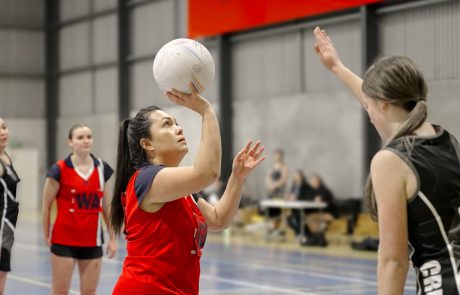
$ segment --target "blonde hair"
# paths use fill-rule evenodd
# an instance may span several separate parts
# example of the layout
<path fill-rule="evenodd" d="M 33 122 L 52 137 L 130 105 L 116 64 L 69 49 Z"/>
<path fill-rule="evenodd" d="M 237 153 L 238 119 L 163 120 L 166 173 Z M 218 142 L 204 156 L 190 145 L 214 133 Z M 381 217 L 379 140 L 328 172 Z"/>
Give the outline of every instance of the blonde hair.
<path fill-rule="evenodd" d="M 409 112 L 408 118 L 403 123 L 397 131 L 385 144 L 383 148 L 387 147 L 390 143 L 396 139 L 404 136 L 410 134 L 425 122 L 427 115 L 427 108 L 426 103 L 428 88 L 422 72 L 415 63 L 410 58 L 403 56 L 391 56 L 380 59 L 368 69 L 364 76 L 362 87 L 363 92 L 369 97 L 376 100 L 385 101 L 403 108 Z M 364 200 L 369 210 L 372 217 L 376 220 L 378 215 L 377 205 L 373 188 L 371 176 L 369 175 L 364 190 Z M 410 138 L 405 137 L 403 143 L 408 150 L 413 149 L 413 142 Z"/>

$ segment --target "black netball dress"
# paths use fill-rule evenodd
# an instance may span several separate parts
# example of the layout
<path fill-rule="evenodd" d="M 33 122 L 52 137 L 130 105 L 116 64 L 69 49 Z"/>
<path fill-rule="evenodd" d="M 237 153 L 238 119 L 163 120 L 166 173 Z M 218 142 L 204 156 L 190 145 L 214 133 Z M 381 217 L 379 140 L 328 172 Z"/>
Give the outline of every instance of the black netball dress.
<path fill-rule="evenodd" d="M 4 172 L 0 177 L 0 212 L 1 216 L 0 225 L 0 243 L 1 247 L 0 256 L 0 271 L 7 272 L 11 270 L 10 264 L 11 252 L 14 240 L 14 235 L 18 214 L 18 206 L 19 204 L 16 199 L 16 190 L 17 184 L 20 180 L 12 165 L 8 165 L 0 159 L 0 165 L 2 165 Z"/>
<path fill-rule="evenodd" d="M 410 253 L 410 258 L 416 271 L 417 281 L 417 295 L 460 295 L 460 276 L 458 275 L 460 259 L 460 147 L 455 137 L 438 126 L 434 126 L 437 135 L 426 137 L 410 136 L 393 141 L 387 149 L 396 153 L 407 163 L 417 178 L 417 191 L 408 201 L 408 230 Z"/>

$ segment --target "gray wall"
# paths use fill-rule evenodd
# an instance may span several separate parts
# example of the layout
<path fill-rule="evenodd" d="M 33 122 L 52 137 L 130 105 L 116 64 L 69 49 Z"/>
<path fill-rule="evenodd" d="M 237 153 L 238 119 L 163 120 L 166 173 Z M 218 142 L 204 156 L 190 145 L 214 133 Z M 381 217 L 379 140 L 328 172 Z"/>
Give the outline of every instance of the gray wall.
<path fill-rule="evenodd" d="M 44 35 L 43 28 L 44 0 L 0 0 L 0 112 L 0 116 L 6 120 L 10 130 L 10 148 L 18 147 L 39 149 L 39 154 L 45 154 L 45 125 L 44 116 L 45 112 L 44 91 Z M 38 163 L 42 176 L 45 169 L 45 163 L 44 159 Z"/>
<path fill-rule="evenodd" d="M 93 152 L 96 156 L 102 157 L 111 164 L 115 164 L 118 117 L 118 69 L 116 64 L 118 56 L 118 21 L 116 11 L 112 11 L 83 21 L 67 24 L 61 27 L 59 34 L 59 61 L 61 74 L 58 85 L 59 90 L 58 135 L 58 158 L 64 158 L 70 151 L 67 144 L 68 129 L 75 123 L 84 123 L 89 125 L 93 132 L 94 141 Z M 68 22 L 80 17 L 89 16 L 102 12 L 114 10 L 117 5 L 117 0 L 60 0 L 60 22 Z"/>
<path fill-rule="evenodd" d="M 151 3 L 134 7 L 130 12 L 131 20 L 131 55 L 134 60 L 140 57 L 140 61 L 133 62 L 130 67 L 131 79 L 130 87 L 132 104 L 131 109 L 132 116 L 141 108 L 150 105 L 157 105 L 178 119 L 178 123 L 184 128 L 184 133 L 188 139 L 189 152 L 182 163 L 184 165 L 192 164 L 198 148 L 201 129 L 201 118 L 192 111 L 175 105 L 167 99 L 157 86 L 153 78 L 152 65 L 155 53 L 166 43 L 173 39 L 187 37 L 187 0 L 158 0 Z M 218 75 L 216 75 L 213 84 L 204 94 L 213 104 L 218 113 Z M 219 69 L 218 52 L 213 41 L 208 43 L 202 40 L 207 46 L 214 58 L 217 72 Z"/>
<path fill-rule="evenodd" d="M 382 50 L 384 55 L 397 54 L 403 54 L 412 57 L 422 68 L 429 83 L 430 88 L 428 101 L 429 113 L 428 121 L 442 125 L 458 138 L 460 138 L 460 59 L 460 1 L 453 1 L 443 4 L 430 6 L 382 16 L 381 23 Z"/>
<path fill-rule="evenodd" d="M 338 197 L 358 196 L 361 190 L 363 175 L 363 135 L 362 122 L 366 117 L 351 94 L 336 78 L 323 68 L 313 52 L 312 25 L 305 24 L 291 29 L 267 31 L 259 35 L 239 35 L 232 37 L 234 112 L 234 152 L 238 150 L 250 139 L 263 139 L 268 159 L 248 180 L 259 198 L 264 196 L 264 176 L 272 160 L 271 153 L 275 148 L 285 148 L 287 165 L 293 170 L 299 168 L 309 174 L 320 173 Z M 60 28 L 59 59 L 61 74 L 59 81 L 58 155 L 62 159 L 69 151 L 66 143 L 68 128 L 76 122 L 88 123 L 94 131 L 94 153 L 115 164 L 118 121 L 117 14 L 113 11 L 82 21 L 68 23 Z M 379 14 L 382 54 L 407 54 L 423 67 L 430 84 L 429 120 L 444 126 L 460 138 L 459 100 L 460 80 L 460 44 L 458 29 L 460 25 L 460 4 L 456 0 L 403 11 Z M 44 62 L 44 31 L 29 28 L 43 25 L 44 0 L 0 0 L 0 115 L 7 119 L 12 131 L 12 142 L 39 148 L 40 154 L 45 155 L 44 92 L 43 72 Z M 187 0 L 158 0 L 152 2 L 133 5 L 129 9 L 131 21 L 130 61 L 130 111 L 132 115 L 143 106 L 156 104 L 175 116 L 184 128 L 191 149 L 183 164 L 192 164 L 199 143 L 201 119 L 191 111 L 175 106 L 160 92 L 152 77 L 152 63 L 154 55 L 164 43 L 172 39 L 187 36 Z M 345 63 L 357 72 L 361 73 L 361 33 L 358 20 L 346 19 L 330 25 L 325 18 L 324 27 L 332 37 Z M 81 17 L 115 9 L 117 0 L 60 0 L 61 21 L 70 21 Z M 219 78 L 217 75 L 213 84 L 205 94 L 219 112 Z M 214 39 L 200 40 L 209 48 L 215 59 L 218 74 L 220 65 L 218 46 Z M 45 170 L 44 161 L 39 169 Z"/>
<path fill-rule="evenodd" d="M 265 145 L 268 158 L 249 180 L 258 197 L 266 196 L 264 184 L 265 174 L 273 162 L 272 153 L 275 148 L 282 148 L 286 153 L 286 162 L 291 171 L 301 169 L 308 175 L 315 173 L 322 175 L 325 181 L 338 196 L 349 197 L 358 195 L 361 189 L 362 145 L 362 113 L 359 106 L 336 78 L 323 68 L 312 49 L 313 42 L 312 27 L 299 30 L 235 42 L 234 47 L 235 64 L 234 77 L 236 101 L 234 105 L 235 115 L 234 127 L 235 137 L 235 151 L 243 146 L 248 139 L 261 139 Z M 344 21 L 327 27 L 327 31 L 341 50 L 343 60 L 355 71 L 360 72 L 361 67 L 360 58 L 361 54 L 359 24 L 357 21 Z"/>
<path fill-rule="evenodd" d="M 118 20 L 115 11 L 99 17 L 65 26 L 60 30 L 60 67 L 64 73 L 59 80 L 59 99 L 60 103 L 58 125 L 58 157 L 63 158 L 69 151 L 67 145 L 67 134 L 69 127 L 78 122 L 86 123 L 92 128 L 94 135 L 94 153 L 115 166 L 118 132 L 118 68 L 116 63 L 118 58 Z M 183 19 L 187 10 L 187 0 L 158 0 L 129 7 L 130 29 L 130 82 L 130 96 L 131 102 L 130 111 L 133 115 L 142 107 L 153 104 L 168 110 L 174 111 L 174 107 L 160 91 L 153 80 L 152 65 L 154 55 L 163 44 L 175 38 L 186 37 L 186 23 Z M 67 21 L 116 8 L 117 0 L 61 0 L 61 21 Z M 186 111 L 184 116 L 179 116 L 179 121 L 185 116 L 184 125 L 196 126 L 193 115 Z M 193 137 L 199 137 L 200 129 L 193 128 L 189 131 L 187 127 L 185 131 Z M 195 152 L 197 148 L 192 144 L 190 156 Z"/>
<path fill-rule="evenodd" d="M 360 196 L 362 188 L 363 171 L 363 134 L 362 123 L 367 117 L 354 102 L 350 92 L 334 77 L 320 65 L 312 50 L 313 41 L 312 28 L 305 29 L 303 38 L 299 38 L 299 32 L 287 32 L 275 35 L 235 43 L 235 119 L 234 123 L 235 137 L 235 149 L 240 148 L 248 138 L 262 138 L 266 146 L 269 158 L 249 180 L 259 196 L 264 196 L 263 175 L 270 165 L 270 152 L 275 148 L 283 148 L 286 152 L 286 162 L 291 169 L 302 168 L 307 174 L 320 173 L 338 197 Z M 443 126 L 456 136 L 460 138 L 460 99 L 458 95 L 460 88 L 460 2 L 452 1 L 396 12 L 386 13 L 379 16 L 382 55 L 404 54 L 412 57 L 423 69 L 430 86 L 429 101 L 429 121 Z M 357 22 L 347 21 L 342 23 L 323 26 L 331 36 L 345 63 L 355 72 L 361 73 L 361 50 L 360 29 Z M 300 63 L 299 43 L 305 41 L 304 61 Z"/>

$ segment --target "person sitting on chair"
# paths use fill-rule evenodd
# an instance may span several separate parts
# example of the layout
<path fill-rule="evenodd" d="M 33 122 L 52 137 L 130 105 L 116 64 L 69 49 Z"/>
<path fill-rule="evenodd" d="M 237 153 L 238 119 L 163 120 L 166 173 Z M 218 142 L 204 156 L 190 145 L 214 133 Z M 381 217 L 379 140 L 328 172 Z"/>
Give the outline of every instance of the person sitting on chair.
<path fill-rule="evenodd" d="M 302 170 L 299 169 L 294 172 L 292 184 L 289 192 L 286 196 L 286 200 L 291 201 L 299 200 L 300 201 L 313 201 L 313 191 L 306 179 L 306 177 Z M 305 243 L 310 233 L 310 231 L 304 220 L 301 220 L 301 214 L 300 210 L 292 210 L 290 214 L 287 219 L 288 224 L 294 231 L 300 243 Z M 309 209 L 303 209 L 305 214 L 310 213 L 315 210 Z M 303 236 L 301 233 L 301 226 L 304 226 Z"/>
<path fill-rule="evenodd" d="M 311 232 L 311 236 L 307 241 L 305 245 L 318 246 L 327 246 L 327 242 L 325 238 L 325 230 L 327 226 L 334 218 L 334 203 L 334 197 L 332 193 L 329 188 L 325 185 L 322 179 L 319 175 L 313 175 L 309 180 L 310 185 L 312 189 L 313 201 L 318 202 L 322 202 L 327 204 L 326 208 L 320 212 L 310 213 L 307 217 L 307 225 Z"/>

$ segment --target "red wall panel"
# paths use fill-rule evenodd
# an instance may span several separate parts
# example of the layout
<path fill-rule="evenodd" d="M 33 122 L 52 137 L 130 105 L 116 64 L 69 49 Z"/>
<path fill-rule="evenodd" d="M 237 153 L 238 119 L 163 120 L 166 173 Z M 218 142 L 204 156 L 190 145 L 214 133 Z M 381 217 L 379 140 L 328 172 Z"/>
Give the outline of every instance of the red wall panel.
<path fill-rule="evenodd" d="M 287 21 L 300 18 L 312 16 L 378 2 L 383 2 L 383 0 L 189 0 L 188 7 L 189 33 L 189 37 L 203 37 L 245 30 L 253 28 Z"/>

